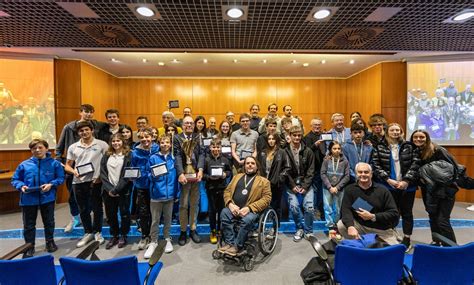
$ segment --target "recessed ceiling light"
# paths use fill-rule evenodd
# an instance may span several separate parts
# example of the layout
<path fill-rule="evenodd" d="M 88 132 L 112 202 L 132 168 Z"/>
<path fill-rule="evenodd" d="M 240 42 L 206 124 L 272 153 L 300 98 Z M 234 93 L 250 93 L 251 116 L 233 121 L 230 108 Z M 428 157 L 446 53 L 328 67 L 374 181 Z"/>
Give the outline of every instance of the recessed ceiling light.
<path fill-rule="evenodd" d="M 180 62 L 176 59 L 174 59 L 173 58 L 172 63 L 178 63 Z"/>
<path fill-rule="evenodd" d="M 322 9 L 317 11 L 313 14 L 313 18 L 319 20 L 323 19 L 327 17 L 331 14 L 331 11 L 327 9 Z"/>
<path fill-rule="evenodd" d="M 290 63 L 295 64 L 298 62 L 296 60 L 291 60 L 293 61 Z"/>
<path fill-rule="evenodd" d="M 309 63 L 303 63 L 303 67 L 308 67 L 309 65 Z"/>
<path fill-rule="evenodd" d="M 326 60 L 324 58 L 322 61 L 321 59 L 321 64 L 325 64 L 326 62 Z"/>
<path fill-rule="evenodd" d="M 473 17 L 474 17 L 474 11 L 469 11 L 471 12 L 466 12 L 459 14 L 454 17 L 453 16 L 453 21 L 464 21 L 469 19 Z"/>
<path fill-rule="evenodd" d="M 233 62 L 236 63 L 239 61 L 236 59 L 234 59 Z"/>
<path fill-rule="evenodd" d="M 118 62 L 118 60 L 114 58 L 111 58 L 111 61 L 114 62 Z"/>
<path fill-rule="evenodd" d="M 266 61 L 268 60 L 264 59 L 262 61 L 264 64 L 268 62 Z"/>
<path fill-rule="evenodd" d="M 242 9 L 238 8 L 232 8 L 228 10 L 227 9 L 226 14 L 231 18 L 236 19 L 242 17 L 244 13 Z"/>
<path fill-rule="evenodd" d="M 144 63 L 147 63 L 147 59 L 143 58 L 145 59 L 142 59 L 143 64 Z"/>
<path fill-rule="evenodd" d="M 155 15 L 155 12 L 151 9 L 150 8 L 141 6 L 142 7 L 138 7 L 135 9 L 137 13 L 145 17 L 151 17 Z"/>
<path fill-rule="evenodd" d="M 160 66 L 164 66 L 166 64 L 163 62 L 158 62 L 159 67 Z"/>
<path fill-rule="evenodd" d="M 208 63 L 208 60 L 207 59 L 203 59 L 203 63 L 206 63 L 204 64 Z"/>
<path fill-rule="evenodd" d="M 349 64 L 354 64 L 355 62 L 355 60 L 351 59 L 349 62 Z"/>

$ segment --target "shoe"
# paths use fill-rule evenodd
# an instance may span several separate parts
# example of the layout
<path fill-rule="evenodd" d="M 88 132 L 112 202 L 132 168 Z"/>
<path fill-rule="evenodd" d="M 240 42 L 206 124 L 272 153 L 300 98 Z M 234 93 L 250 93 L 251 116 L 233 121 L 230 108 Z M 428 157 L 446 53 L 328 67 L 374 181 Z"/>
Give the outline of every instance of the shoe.
<path fill-rule="evenodd" d="M 212 230 L 210 234 L 210 242 L 211 244 L 215 244 L 217 243 L 217 239 L 216 230 Z"/>
<path fill-rule="evenodd" d="M 468 207 L 467 206 L 467 210 L 472 211 L 474 211 L 474 205 L 472 205 Z"/>
<path fill-rule="evenodd" d="M 190 236 L 194 243 L 200 243 L 201 241 L 201 240 L 196 230 L 191 230 L 190 232 Z"/>
<path fill-rule="evenodd" d="M 80 219 L 78 214 L 77 216 L 73 216 L 69 223 L 65 226 L 64 231 L 65 233 L 69 233 L 73 231 L 74 228 L 80 225 Z"/>
<path fill-rule="evenodd" d="M 225 252 L 227 254 L 231 256 L 236 256 L 239 252 L 238 248 L 234 246 L 230 246 Z"/>
<path fill-rule="evenodd" d="M 228 244 L 226 244 L 223 246 L 218 248 L 218 251 L 222 253 L 226 253 L 228 249 L 230 249 L 232 246 Z"/>
<path fill-rule="evenodd" d="M 98 232 L 96 233 L 95 233 L 94 237 L 95 241 L 99 241 L 100 246 L 101 245 L 104 244 L 105 240 L 101 234 L 102 233 Z"/>
<path fill-rule="evenodd" d="M 54 241 L 55 240 L 48 240 L 50 241 L 46 241 L 46 251 L 50 253 L 57 251 L 58 248 Z"/>
<path fill-rule="evenodd" d="M 297 242 L 301 241 L 304 235 L 304 233 L 303 229 L 298 229 L 293 238 L 294 241 Z"/>
<path fill-rule="evenodd" d="M 110 249 L 119 243 L 119 241 L 118 237 L 112 237 L 108 242 L 106 245 L 106 249 L 108 250 Z"/>
<path fill-rule="evenodd" d="M 127 244 L 127 237 L 120 237 L 118 241 L 118 245 L 117 246 L 118 248 L 122 248 L 126 246 Z"/>
<path fill-rule="evenodd" d="M 406 248 L 405 252 L 407 252 L 405 253 L 409 252 L 412 247 L 411 245 L 410 238 L 411 237 L 407 237 L 405 236 L 401 242 L 401 244 L 403 244 Z"/>
<path fill-rule="evenodd" d="M 171 241 L 171 238 L 166 238 L 165 241 L 166 239 L 165 253 L 169 253 L 173 252 L 174 249 Z"/>
<path fill-rule="evenodd" d="M 311 236 L 312 238 L 313 234 L 314 233 L 305 233 L 304 235 L 304 239 L 309 240 Z"/>
<path fill-rule="evenodd" d="M 22 257 L 23 259 L 25 258 L 29 258 L 34 256 L 35 250 L 34 245 L 33 247 L 29 249 L 25 252 L 24 252 Z"/>
<path fill-rule="evenodd" d="M 86 234 L 82 237 L 82 238 L 77 244 L 76 246 L 79 248 L 84 246 L 88 244 L 90 241 L 94 240 L 94 235 L 90 233 Z"/>
<path fill-rule="evenodd" d="M 178 241 L 178 243 L 180 246 L 184 246 L 186 244 L 187 240 L 187 232 L 185 231 L 181 231 Z"/>
<path fill-rule="evenodd" d="M 144 255 L 144 259 L 148 259 L 151 258 L 151 257 L 157 246 L 158 245 L 157 242 L 151 242 L 150 244 L 149 242 L 148 248 L 145 253 Z"/>
<path fill-rule="evenodd" d="M 150 238 L 148 237 L 142 237 L 138 245 L 138 249 L 140 250 L 144 250 L 150 242 Z"/>

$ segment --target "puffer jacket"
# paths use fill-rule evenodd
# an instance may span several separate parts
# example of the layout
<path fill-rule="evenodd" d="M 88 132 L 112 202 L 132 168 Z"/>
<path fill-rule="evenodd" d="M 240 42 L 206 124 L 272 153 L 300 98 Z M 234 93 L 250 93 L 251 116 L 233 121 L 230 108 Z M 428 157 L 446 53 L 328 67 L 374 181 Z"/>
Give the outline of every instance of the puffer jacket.
<path fill-rule="evenodd" d="M 417 180 L 417 174 L 420 162 L 418 149 L 410 142 L 403 141 L 399 145 L 399 155 L 402 179 L 404 181 L 408 182 L 410 186 L 414 186 Z M 391 178 L 392 160 L 390 147 L 386 141 L 373 147 L 372 158 L 374 169 L 374 173 L 380 182 L 385 182 Z"/>
<path fill-rule="evenodd" d="M 64 182 L 64 169 L 60 163 L 52 158 L 50 153 L 48 153 L 44 159 L 39 159 L 35 157 L 31 157 L 31 158 L 22 162 L 17 168 L 12 178 L 11 184 L 16 189 L 20 191 L 20 206 L 29 206 L 45 204 L 56 200 L 56 188 Z M 30 188 L 34 187 L 38 187 L 44 184 L 49 184 L 53 184 L 50 190 L 46 192 L 41 191 L 41 190 L 28 193 L 21 192 L 21 188 L 26 185 Z"/>
<path fill-rule="evenodd" d="M 150 157 L 150 166 L 166 163 L 168 173 L 157 177 L 153 177 L 150 170 L 149 172 L 150 182 L 151 180 L 150 189 L 150 199 L 156 201 L 161 201 L 172 200 L 176 198 L 178 190 L 177 175 L 175 167 L 175 161 L 174 157 L 170 154 L 165 156 L 158 152 L 154 154 Z"/>
<path fill-rule="evenodd" d="M 134 181 L 134 187 L 142 189 L 149 189 L 149 184 L 150 186 L 148 174 L 150 171 L 150 164 L 149 160 L 152 155 L 159 151 L 159 147 L 157 144 L 153 143 L 149 150 L 141 149 L 140 145 L 136 146 L 132 153 L 131 167 L 139 167 L 140 169 L 141 176 Z"/>

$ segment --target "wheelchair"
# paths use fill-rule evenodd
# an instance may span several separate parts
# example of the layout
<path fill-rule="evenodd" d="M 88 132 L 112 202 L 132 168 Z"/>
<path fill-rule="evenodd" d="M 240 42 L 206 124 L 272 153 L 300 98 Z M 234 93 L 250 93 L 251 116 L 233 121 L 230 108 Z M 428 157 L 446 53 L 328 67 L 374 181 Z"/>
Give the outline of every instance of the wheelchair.
<path fill-rule="evenodd" d="M 249 234 L 243 249 L 238 255 L 234 256 L 221 252 L 218 250 L 223 244 L 223 240 L 221 235 L 218 236 L 218 249 L 215 249 L 212 254 L 213 259 L 217 260 L 222 259 L 224 262 L 229 261 L 244 267 L 245 272 L 253 270 L 255 263 L 260 263 L 273 253 L 277 243 L 278 237 L 278 219 L 276 211 L 272 208 L 268 208 L 259 215 L 258 225 L 256 223 L 254 230 L 249 232 Z M 239 228 L 237 223 L 234 227 L 234 232 L 238 232 Z"/>

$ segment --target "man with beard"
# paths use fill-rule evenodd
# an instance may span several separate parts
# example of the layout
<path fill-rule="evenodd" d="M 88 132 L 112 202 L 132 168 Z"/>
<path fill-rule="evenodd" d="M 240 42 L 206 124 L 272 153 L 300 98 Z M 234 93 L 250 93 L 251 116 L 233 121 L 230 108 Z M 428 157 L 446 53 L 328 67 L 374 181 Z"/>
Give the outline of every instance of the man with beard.
<path fill-rule="evenodd" d="M 260 108 L 258 104 L 252 104 L 250 108 L 251 119 L 250 122 L 250 128 L 253 130 L 258 132 L 259 122 L 260 124 L 261 119 L 258 115 Z"/>

